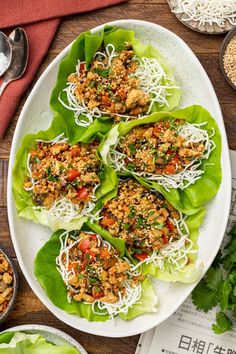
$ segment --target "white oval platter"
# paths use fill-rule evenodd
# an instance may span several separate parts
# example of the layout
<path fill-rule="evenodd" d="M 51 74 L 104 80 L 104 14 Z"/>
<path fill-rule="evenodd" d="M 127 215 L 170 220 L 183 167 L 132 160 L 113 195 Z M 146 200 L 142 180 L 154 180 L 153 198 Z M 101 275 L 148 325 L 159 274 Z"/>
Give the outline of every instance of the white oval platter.
<path fill-rule="evenodd" d="M 43 303 L 54 315 L 67 324 L 80 330 L 97 335 L 113 337 L 122 337 L 134 335 L 145 331 L 159 324 L 170 316 L 190 294 L 196 284 L 188 285 L 177 283 L 162 287 L 159 296 L 159 308 L 157 313 L 144 315 L 130 321 L 116 320 L 115 324 L 111 321 L 103 322 L 90 322 L 75 315 L 68 314 L 54 306 L 48 299 L 33 273 L 33 264 L 35 256 L 38 251 L 50 237 L 51 231 L 44 227 L 19 218 L 16 211 L 12 194 L 12 168 L 14 163 L 16 152 L 20 144 L 21 138 L 28 133 L 34 133 L 40 129 L 45 129 L 50 125 L 53 115 L 49 107 L 50 94 L 55 83 L 60 62 L 68 53 L 71 44 L 57 56 L 40 77 L 30 94 L 22 110 L 14 135 L 10 157 L 8 180 L 8 214 L 11 236 L 20 266 L 33 291 Z M 220 246 L 226 227 L 229 212 L 231 195 L 231 175 L 228 146 L 221 110 L 213 87 L 205 71 L 196 57 L 184 41 L 172 32 L 158 25 L 152 23 L 130 19 L 111 22 L 110 24 L 128 29 L 133 29 L 137 37 L 143 42 L 157 47 L 168 60 L 174 71 L 182 90 L 181 108 L 194 104 L 200 104 L 210 111 L 217 121 L 222 135 L 222 160 L 223 179 L 219 192 L 212 202 L 207 206 L 208 212 L 199 236 L 199 262 L 204 263 L 204 272 L 209 268 Z M 103 25 L 93 29 L 92 33 L 100 30 Z"/>

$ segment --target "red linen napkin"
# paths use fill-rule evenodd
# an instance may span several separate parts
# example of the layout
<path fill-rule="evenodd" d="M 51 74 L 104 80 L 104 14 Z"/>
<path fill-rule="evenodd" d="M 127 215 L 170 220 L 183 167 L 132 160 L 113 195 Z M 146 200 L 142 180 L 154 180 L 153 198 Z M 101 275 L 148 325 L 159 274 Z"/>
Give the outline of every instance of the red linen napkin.
<path fill-rule="evenodd" d="M 19 100 L 24 93 L 31 82 L 43 58 L 47 52 L 53 38 L 60 22 L 60 17 L 72 14 L 85 12 L 105 7 L 126 1 L 127 0 L 13 0 L 11 1 L 3 1 L 1 4 L 0 29 L 8 35 L 14 27 L 20 26 L 24 28 L 28 36 L 30 49 L 28 65 L 24 76 L 20 79 L 10 83 L 3 93 L 0 99 L 0 139 L 4 136 L 5 131 L 17 107 Z"/>

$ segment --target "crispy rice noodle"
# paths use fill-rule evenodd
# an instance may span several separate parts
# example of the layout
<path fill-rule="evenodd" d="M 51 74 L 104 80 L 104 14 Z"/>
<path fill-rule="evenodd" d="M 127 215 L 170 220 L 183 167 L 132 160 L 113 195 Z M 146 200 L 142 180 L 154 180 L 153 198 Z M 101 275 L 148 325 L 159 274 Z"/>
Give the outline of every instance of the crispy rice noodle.
<path fill-rule="evenodd" d="M 97 300 L 92 303 L 92 309 L 94 314 L 100 315 L 109 314 L 110 319 L 114 319 L 114 317 L 120 313 L 127 314 L 129 309 L 140 299 L 142 291 L 141 284 L 139 284 L 133 287 L 131 285 L 132 281 L 132 277 L 137 275 L 140 273 L 136 270 L 130 270 L 129 273 L 130 279 L 126 279 L 125 287 L 126 291 L 125 296 L 122 297 L 121 293 L 119 291 L 119 300 L 115 303 L 110 303 L 104 302 Z M 74 271 L 68 269 L 69 261 L 69 250 L 78 244 L 81 240 L 81 238 L 76 238 L 75 236 L 71 236 L 68 232 L 61 233 L 60 240 L 61 246 L 59 255 L 56 259 L 57 268 L 62 277 L 62 278 L 66 285 L 68 290 L 78 293 L 79 291 L 69 284 L 69 280 L 75 275 Z M 105 241 L 97 234 L 98 247 L 102 244 L 106 244 L 109 250 L 113 247 L 109 243 Z M 67 243 L 69 237 L 74 238 L 74 242 L 69 245 Z M 68 302 L 71 302 L 71 298 L 69 295 L 67 296 Z M 63 262 L 63 258 L 65 255 L 65 262 Z M 132 266 L 128 260 L 127 261 L 132 268 Z M 87 234 L 92 233 L 90 232 L 86 232 Z"/>
<path fill-rule="evenodd" d="M 179 87 L 174 85 L 170 78 L 167 77 L 161 65 L 157 59 L 143 57 L 139 59 L 135 56 L 133 60 L 138 61 L 139 65 L 137 71 L 131 76 L 133 76 L 140 80 L 140 88 L 150 96 L 150 105 L 147 114 L 149 114 L 152 108 L 154 103 L 156 103 L 161 107 L 169 105 L 167 97 L 171 95 L 171 89 L 179 89 Z M 77 86 L 76 83 L 71 83 L 67 82 L 67 87 L 59 94 L 58 98 L 60 102 L 65 108 L 74 112 L 75 122 L 78 126 L 88 127 L 93 121 L 95 119 L 105 115 L 117 116 L 128 120 L 133 118 L 138 119 L 135 116 L 112 113 L 102 111 L 97 107 L 90 109 L 88 108 L 83 100 L 80 103 L 75 96 L 75 91 Z M 107 58 L 108 64 L 106 68 L 110 67 L 113 59 L 117 54 L 115 48 L 111 43 L 106 46 L 106 53 L 98 52 L 95 53 L 94 58 L 98 59 L 102 57 Z M 80 66 L 86 63 L 79 60 L 76 66 L 76 74 L 80 77 Z M 62 92 L 66 92 L 67 104 L 61 97 Z M 165 79 L 165 85 L 162 83 Z M 105 65 L 101 62 L 103 66 Z"/>
<path fill-rule="evenodd" d="M 166 262 L 174 266 L 176 271 L 184 271 L 184 267 L 188 264 L 189 259 L 189 255 L 197 253 L 197 250 L 193 250 L 193 243 L 189 236 L 189 231 L 186 223 L 181 213 L 179 212 L 180 217 L 179 221 L 173 218 L 171 220 L 175 225 L 178 231 L 179 236 L 180 236 L 178 240 L 172 240 L 172 237 L 169 243 L 165 246 L 159 250 L 153 252 L 151 256 L 144 260 L 139 262 L 136 266 L 132 266 L 131 271 L 136 271 L 143 263 L 147 264 L 154 263 L 155 266 L 163 272 L 165 270 L 165 266 Z"/>
<path fill-rule="evenodd" d="M 211 135 L 208 135 L 207 131 L 200 128 L 208 123 L 206 122 L 198 124 L 191 124 L 187 123 L 179 127 L 177 132 L 181 136 L 186 139 L 189 145 L 192 143 L 203 143 L 205 147 L 203 155 L 199 158 L 193 159 L 191 163 L 185 165 L 183 170 L 178 173 L 174 174 L 165 174 L 159 175 L 143 172 L 132 172 L 132 174 L 137 176 L 144 177 L 148 180 L 155 181 L 164 187 L 168 192 L 170 188 L 179 188 L 182 190 L 193 184 L 200 179 L 205 170 L 200 168 L 203 159 L 208 159 L 210 155 L 211 151 L 215 150 L 215 143 L 211 139 L 215 134 L 214 130 Z M 118 140 L 115 146 L 110 150 L 109 155 L 109 159 L 116 171 L 123 172 L 131 172 L 125 166 L 125 160 L 133 161 L 125 154 L 121 153 L 116 150 L 119 140 Z M 205 164 L 205 168 L 209 164 Z"/>
<path fill-rule="evenodd" d="M 216 24 L 220 27 L 224 28 L 227 20 L 230 24 L 236 26 L 236 0 L 177 0 L 176 8 L 172 11 L 177 14 L 186 14 L 182 21 L 194 21 L 199 22 L 199 26 L 203 26 L 207 24 L 211 25 Z"/>
<path fill-rule="evenodd" d="M 135 58 L 139 63 L 138 69 L 136 71 L 133 75 L 136 78 L 140 80 L 140 88 L 145 92 L 149 94 L 150 98 L 150 105 L 146 115 L 150 114 L 152 108 L 154 103 L 156 103 L 161 107 L 165 106 L 170 106 L 166 97 L 171 96 L 171 92 L 168 90 L 175 89 L 179 89 L 179 86 L 174 86 L 170 78 L 168 78 L 163 68 L 159 62 L 156 58 L 149 58 L 143 57 L 139 60 L 136 56 Z M 165 81 L 165 85 L 163 85 L 163 81 Z"/>
<path fill-rule="evenodd" d="M 100 184 L 97 184 L 94 188 L 91 196 L 92 201 L 86 202 L 82 209 L 81 206 L 74 204 L 71 200 L 67 198 L 63 198 L 58 200 L 55 200 L 50 210 L 45 207 L 38 206 L 34 206 L 34 209 L 38 210 L 42 210 L 53 216 L 64 220 L 67 222 L 69 222 L 75 218 L 86 217 L 90 217 L 92 222 L 99 219 L 98 218 L 99 211 L 92 215 L 92 210 L 94 209 L 96 200 L 95 193 L 96 189 L 98 188 Z M 64 132 L 53 139 L 46 141 L 48 140 L 37 139 L 36 142 L 50 143 L 51 145 L 57 144 L 64 143 L 68 141 L 68 139 L 64 137 Z M 33 186 L 29 188 L 25 188 L 26 191 L 30 191 L 34 189 L 35 186 L 38 182 L 33 179 L 32 174 L 32 164 L 30 164 L 31 155 L 29 152 L 27 159 L 27 167 L 30 180 Z"/>

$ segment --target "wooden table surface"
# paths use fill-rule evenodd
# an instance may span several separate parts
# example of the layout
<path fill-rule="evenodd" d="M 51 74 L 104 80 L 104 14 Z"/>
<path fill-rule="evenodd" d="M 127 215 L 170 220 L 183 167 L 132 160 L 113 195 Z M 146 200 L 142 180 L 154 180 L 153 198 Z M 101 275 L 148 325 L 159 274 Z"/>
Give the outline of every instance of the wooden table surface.
<path fill-rule="evenodd" d="M 7 218 L 6 199 L 7 177 L 8 162 L 12 138 L 19 114 L 24 103 L 35 82 L 48 65 L 79 33 L 90 29 L 100 24 L 110 21 L 120 19 L 130 19 L 128 18 L 150 21 L 165 27 L 178 35 L 187 43 L 197 56 L 201 62 L 209 76 L 216 91 L 222 110 L 228 137 L 229 145 L 231 149 L 236 149 L 236 93 L 226 82 L 220 70 L 219 61 L 219 50 L 224 37 L 223 35 L 213 36 L 200 34 L 192 31 L 180 23 L 170 11 L 166 0 L 132 0 L 127 3 L 81 15 L 71 16 L 63 19 L 51 47 L 40 68 L 37 75 L 28 91 L 22 99 L 19 107 L 7 131 L 4 139 L 0 141 L 0 220 L 1 230 L 0 243 L 17 262 L 10 237 Z M 78 331 L 64 324 L 54 317 L 37 298 L 29 287 L 18 266 L 20 278 L 20 287 L 18 295 L 18 299 L 14 309 L 8 318 L 1 326 L 1 330 L 17 325 L 35 323 L 40 324 L 44 324 L 55 327 L 64 331 L 71 335 L 80 342 L 89 353 L 97 354 L 101 353 L 134 354 L 139 336 L 116 339 L 95 336 Z"/>

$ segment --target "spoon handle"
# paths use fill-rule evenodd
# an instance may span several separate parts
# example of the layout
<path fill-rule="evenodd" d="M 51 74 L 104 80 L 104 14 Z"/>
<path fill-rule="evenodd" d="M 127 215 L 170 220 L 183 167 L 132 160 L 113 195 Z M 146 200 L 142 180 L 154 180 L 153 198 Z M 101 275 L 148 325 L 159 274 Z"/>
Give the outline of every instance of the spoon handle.
<path fill-rule="evenodd" d="M 2 94 L 9 83 L 9 81 L 8 80 L 4 80 L 0 86 L 0 98 Z"/>

